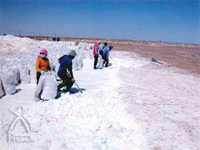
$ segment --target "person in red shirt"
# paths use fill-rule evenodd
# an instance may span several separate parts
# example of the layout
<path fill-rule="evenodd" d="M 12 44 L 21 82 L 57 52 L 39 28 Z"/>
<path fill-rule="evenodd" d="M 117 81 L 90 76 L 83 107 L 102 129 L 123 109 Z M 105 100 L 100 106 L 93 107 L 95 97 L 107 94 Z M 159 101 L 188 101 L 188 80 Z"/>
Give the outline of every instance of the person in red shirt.
<path fill-rule="evenodd" d="M 96 69 L 96 67 L 98 60 L 98 51 L 100 43 L 98 42 L 96 43 L 95 44 L 93 49 L 94 61 L 94 69 Z"/>

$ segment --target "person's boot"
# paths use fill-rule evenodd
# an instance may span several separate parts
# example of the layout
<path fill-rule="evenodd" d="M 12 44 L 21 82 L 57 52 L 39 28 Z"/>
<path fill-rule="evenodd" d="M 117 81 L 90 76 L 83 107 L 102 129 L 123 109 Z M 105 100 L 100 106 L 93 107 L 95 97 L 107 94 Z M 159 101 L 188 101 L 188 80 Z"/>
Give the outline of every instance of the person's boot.
<path fill-rule="evenodd" d="M 60 92 L 61 92 L 61 88 L 65 86 L 65 83 L 64 82 L 60 83 L 57 87 L 57 91 Z"/>
<path fill-rule="evenodd" d="M 66 88 L 67 89 L 62 90 L 62 92 L 66 93 L 70 91 Z"/>
<path fill-rule="evenodd" d="M 58 85 L 57 90 L 57 92 L 61 92 L 61 89 Z"/>

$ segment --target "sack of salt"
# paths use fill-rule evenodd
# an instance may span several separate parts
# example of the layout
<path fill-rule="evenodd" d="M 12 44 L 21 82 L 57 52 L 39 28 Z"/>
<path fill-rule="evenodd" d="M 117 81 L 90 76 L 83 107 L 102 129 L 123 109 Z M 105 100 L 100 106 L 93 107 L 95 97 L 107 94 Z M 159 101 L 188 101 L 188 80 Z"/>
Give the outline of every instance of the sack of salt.
<path fill-rule="evenodd" d="M 57 95 L 57 82 L 55 72 L 46 72 L 40 76 L 39 82 L 37 86 L 37 88 L 35 92 L 35 101 L 39 101 L 40 99 L 45 100 L 54 99 Z"/>

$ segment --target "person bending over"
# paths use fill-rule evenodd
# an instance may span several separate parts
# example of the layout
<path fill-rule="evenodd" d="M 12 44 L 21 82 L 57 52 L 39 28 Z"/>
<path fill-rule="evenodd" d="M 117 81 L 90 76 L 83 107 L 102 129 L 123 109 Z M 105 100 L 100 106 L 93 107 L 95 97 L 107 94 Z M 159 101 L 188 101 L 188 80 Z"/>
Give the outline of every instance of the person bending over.
<path fill-rule="evenodd" d="M 109 54 L 111 50 L 111 49 L 114 47 L 110 45 L 106 47 L 105 47 L 103 51 L 103 57 L 102 57 L 104 61 L 103 60 L 103 65 L 106 67 L 108 67 L 109 61 Z"/>
<path fill-rule="evenodd" d="M 60 91 L 62 87 L 66 86 L 66 92 L 69 92 L 72 86 L 75 82 L 72 69 L 72 61 L 76 56 L 77 55 L 75 50 L 71 50 L 68 55 L 64 55 L 60 58 L 59 59 L 60 65 L 57 75 L 58 73 L 58 76 L 62 79 L 62 83 L 58 85 L 58 91 Z"/>

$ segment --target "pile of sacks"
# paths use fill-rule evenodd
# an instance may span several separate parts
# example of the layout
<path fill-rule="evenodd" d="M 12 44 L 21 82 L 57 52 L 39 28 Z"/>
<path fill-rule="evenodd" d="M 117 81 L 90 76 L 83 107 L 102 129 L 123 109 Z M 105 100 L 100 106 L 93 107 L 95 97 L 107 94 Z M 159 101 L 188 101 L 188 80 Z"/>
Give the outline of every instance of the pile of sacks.
<path fill-rule="evenodd" d="M 36 83 L 36 68 L 35 66 L 37 57 L 38 57 L 40 49 L 45 47 L 48 51 L 48 56 L 50 63 L 51 68 L 55 71 L 55 75 L 58 70 L 59 66 L 58 58 L 66 54 L 72 49 L 76 50 L 77 54 L 77 56 L 73 61 L 73 70 L 80 70 L 83 66 L 83 59 L 92 59 L 93 57 L 92 50 L 89 50 L 82 48 L 81 49 L 77 46 L 75 46 L 75 42 L 65 42 L 61 41 L 59 42 L 45 41 L 41 41 L 27 40 L 27 42 L 25 43 L 32 42 L 34 42 L 28 44 L 32 46 L 33 47 L 28 46 L 28 48 L 30 48 L 29 52 L 18 52 L 11 57 L 4 57 L 0 59 L 0 66 L 2 66 L 0 72 L 0 97 L 1 97 L 6 94 L 14 94 L 16 91 L 16 86 L 20 83 L 27 84 L 32 83 Z M 38 46 L 37 42 L 39 42 L 39 45 L 43 45 L 43 47 Z M 85 45 L 90 45 L 90 43 L 86 43 Z M 26 47 L 27 43 L 24 45 Z"/>
<path fill-rule="evenodd" d="M 80 41 L 78 45 L 80 49 L 91 50 L 93 49 L 94 45 L 93 43 L 81 42 Z"/>
<path fill-rule="evenodd" d="M 21 67 L 23 66 L 19 67 L 14 66 L 12 67 L 6 71 L 1 72 L 0 81 L 0 97 L 1 97 L 7 94 L 11 95 L 12 94 L 16 93 L 16 86 L 21 83 L 30 83 L 31 81 L 30 71 L 29 67 L 25 66 Z"/>

